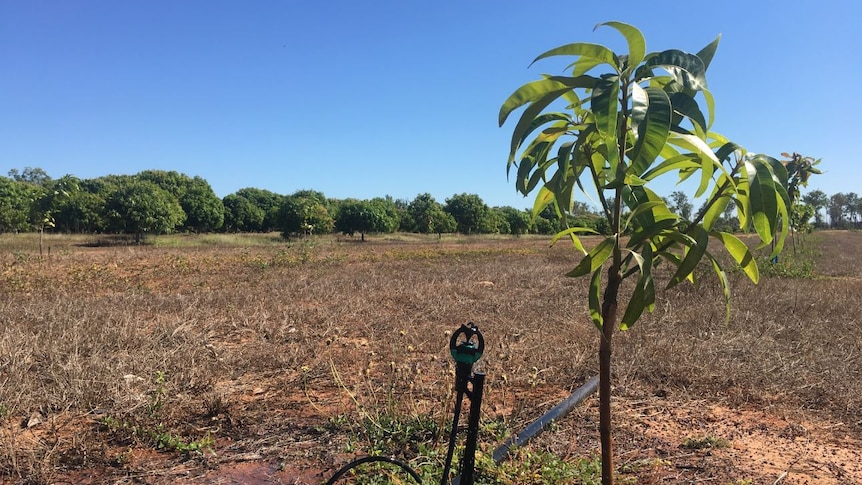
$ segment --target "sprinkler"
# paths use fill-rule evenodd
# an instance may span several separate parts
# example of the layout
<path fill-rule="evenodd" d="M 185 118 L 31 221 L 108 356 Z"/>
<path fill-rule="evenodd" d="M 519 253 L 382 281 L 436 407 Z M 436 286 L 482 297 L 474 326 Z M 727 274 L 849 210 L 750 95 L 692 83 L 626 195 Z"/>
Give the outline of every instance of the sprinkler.
<path fill-rule="evenodd" d="M 463 324 L 451 337 L 449 344 L 450 353 L 456 365 L 455 385 L 456 400 L 446 459 L 441 479 L 440 485 L 474 485 L 475 456 L 478 434 L 480 411 L 485 375 L 478 372 L 474 373 L 472 367 L 481 357 L 484 351 L 484 339 L 479 329 L 474 323 Z M 470 401 L 470 407 L 463 456 L 460 462 L 459 472 L 450 483 L 449 479 L 456 441 L 461 408 L 465 395 Z M 379 456 L 366 456 L 353 461 L 341 468 L 325 484 L 332 485 L 350 470 L 365 463 L 376 462 L 385 462 L 399 467 L 407 473 L 418 483 L 422 483 L 419 474 L 405 463 L 394 458 Z"/>
<path fill-rule="evenodd" d="M 456 363 L 456 378 L 455 382 L 456 400 L 448 450 L 440 485 L 446 485 L 449 473 L 456 440 L 457 431 L 463 399 L 466 394 L 470 402 L 470 411 L 464 450 L 459 473 L 451 483 L 455 485 L 473 485 L 474 481 L 475 455 L 478 433 L 480 411 L 485 375 L 481 373 L 473 373 L 472 367 L 481 357 L 484 350 L 484 338 L 476 325 L 472 322 L 460 327 L 452 336 L 450 340 L 450 352 Z"/>

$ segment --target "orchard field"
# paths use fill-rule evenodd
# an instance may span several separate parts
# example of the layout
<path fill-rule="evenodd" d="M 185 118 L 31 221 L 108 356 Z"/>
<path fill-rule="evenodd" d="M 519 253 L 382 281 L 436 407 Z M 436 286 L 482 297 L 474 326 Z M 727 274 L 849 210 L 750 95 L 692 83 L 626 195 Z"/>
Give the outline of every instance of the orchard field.
<path fill-rule="evenodd" d="M 109 238 L 46 235 L 41 257 L 37 235 L 0 235 L 0 483 L 320 483 L 354 457 L 371 452 L 397 455 L 439 482 L 446 426 L 451 418 L 454 372 L 448 351 L 448 333 L 471 321 L 480 326 L 488 345 L 480 366 L 487 375 L 481 435 L 481 483 L 579 483 L 597 479 L 598 414 L 593 396 L 499 468 L 486 455 L 510 434 L 519 431 L 598 372 L 597 337 L 586 309 L 586 280 L 563 277 L 577 262 L 577 253 L 563 242 L 549 249 L 547 237 L 375 236 L 364 242 L 332 236 L 285 242 L 275 235 L 161 236 L 140 246 Z M 815 484 L 862 483 L 862 301 L 862 232 L 824 231 L 790 243 L 778 264 L 761 263 L 762 281 L 755 287 L 742 273 L 729 272 L 734 296 L 729 322 L 720 288 L 708 271 L 696 287 L 685 283 L 658 294 L 656 309 L 619 337 L 615 349 L 615 437 L 622 483 Z"/>

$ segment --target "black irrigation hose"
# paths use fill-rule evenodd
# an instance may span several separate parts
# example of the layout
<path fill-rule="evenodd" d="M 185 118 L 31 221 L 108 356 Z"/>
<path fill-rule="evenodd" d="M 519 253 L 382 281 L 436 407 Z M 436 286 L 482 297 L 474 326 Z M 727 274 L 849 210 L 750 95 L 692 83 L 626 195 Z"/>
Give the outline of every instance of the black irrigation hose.
<path fill-rule="evenodd" d="M 332 485 L 346 473 L 357 466 L 367 463 L 374 462 L 384 462 L 396 465 L 408 473 L 418 484 L 422 483 L 421 477 L 407 464 L 396 459 L 382 456 L 367 456 L 362 458 L 352 461 L 337 471 L 326 483 L 326 485 Z"/>
<path fill-rule="evenodd" d="M 522 431 L 509 438 L 506 442 L 495 449 L 492 456 L 495 464 L 499 465 L 502 461 L 506 459 L 511 449 L 522 446 L 544 430 L 550 423 L 565 416 L 569 413 L 587 397 L 597 390 L 599 382 L 599 376 L 595 376 L 586 383 L 574 391 L 571 395 L 528 426 Z"/>

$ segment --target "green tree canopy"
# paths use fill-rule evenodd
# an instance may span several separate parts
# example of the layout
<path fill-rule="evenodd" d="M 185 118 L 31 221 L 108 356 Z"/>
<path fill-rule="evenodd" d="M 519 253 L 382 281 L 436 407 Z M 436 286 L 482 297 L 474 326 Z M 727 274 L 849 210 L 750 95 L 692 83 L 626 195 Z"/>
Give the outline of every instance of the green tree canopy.
<path fill-rule="evenodd" d="M 230 232 L 257 232 L 261 231 L 263 224 L 265 215 L 263 210 L 247 198 L 235 194 L 231 194 L 222 199 L 224 210 L 224 219 L 223 230 Z"/>
<path fill-rule="evenodd" d="M 815 223 L 819 228 L 825 225 L 824 218 L 824 214 L 820 211 L 824 211 L 829 205 L 829 198 L 826 193 L 821 190 L 813 190 L 803 196 L 802 201 L 807 204 L 812 206 L 815 211 L 814 215 Z"/>
<path fill-rule="evenodd" d="M 369 201 L 385 213 L 385 227 L 381 230 L 371 232 L 391 233 L 397 231 L 401 223 L 401 217 L 404 212 L 400 207 L 400 203 L 389 195 L 382 197 L 375 197 Z"/>
<path fill-rule="evenodd" d="M 348 199 L 340 203 L 337 215 L 334 224 L 335 229 L 345 234 L 353 236 L 354 233 L 359 232 L 363 242 L 367 233 L 379 233 L 390 232 L 398 225 L 394 215 L 387 211 L 385 199 L 378 199 L 370 201 Z"/>
<path fill-rule="evenodd" d="M 416 196 L 407 206 L 406 211 L 411 221 L 412 226 L 410 231 L 426 234 L 455 232 L 456 228 L 456 224 L 453 217 L 443 210 L 443 206 L 429 193 L 423 193 Z"/>
<path fill-rule="evenodd" d="M 186 216 L 176 197 L 152 182 L 136 178 L 132 178 L 124 183 L 106 199 L 106 215 L 110 228 L 116 232 L 130 234 L 134 234 L 137 242 L 141 242 L 141 237 L 145 234 L 163 234 L 172 232 L 184 222 Z"/>
<path fill-rule="evenodd" d="M 71 193 L 67 197 L 60 200 L 54 212 L 55 230 L 71 233 L 103 232 L 106 228 L 104 215 L 105 209 L 105 199 L 98 194 L 82 190 L 78 190 Z"/>
<path fill-rule="evenodd" d="M 505 222 L 506 231 L 501 230 L 500 232 L 515 235 L 528 234 L 531 225 L 530 214 L 524 210 L 520 210 L 510 206 L 505 206 L 503 207 L 495 208 L 491 210 L 498 212 L 501 220 Z"/>
<path fill-rule="evenodd" d="M 302 236 L 314 234 L 325 234 L 332 231 L 334 222 L 327 208 L 315 197 L 297 196 L 293 195 L 284 198 L 278 212 L 278 221 L 283 237 L 288 238 L 292 236 Z"/>
<path fill-rule="evenodd" d="M 475 194 L 461 193 L 446 199 L 444 210 L 454 218 L 457 226 L 457 231 L 463 234 L 472 234 L 486 232 L 489 225 L 489 208 L 479 196 Z"/>
<path fill-rule="evenodd" d="M 0 231 L 5 232 L 12 232 L 27 231 L 30 227 L 30 213 L 32 202 L 36 195 L 37 189 L 31 184 L 0 176 Z"/>
<path fill-rule="evenodd" d="M 224 209 L 221 199 L 216 196 L 208 182 L 199 176 L 191 177 L 185 174 L 174 171 L 154 170 L 146 170 L 136 174 L 139 179 L 152 182 L 176 198 L 186 215 L 185 222 L 181 229 L 196 232 L 208 232 L 216 230 L 222 226 L 224 218 Z"/>
<path fill-rule="evenodd" d="M 182 196 L 187 189 L 191 179 L 188 175 L 175 171 L 169 171 L 152 169 L 139 172 L 136 176 L 138 179 L 151 182 L 172 195 L 178 199 Z"/>
<path fill-rule="evenodd" d="M 222 200 L 217 197 L 210 185 L 207 181 L 197 176 L 187 182 L 185 190 L 179 198 L 180 204 L 187 216 L 184 226 L 185 229 L 195 232 L 212 232 L 221 228 L 224 222 L 225 210 Z"/>
<path fill-rule="evenodd" d="M 832 195 L 829 200 L 828 213 L 830 220 L 830 227 L 837 229 L 843 229 L 849 227 L 849 213 L 847 209 L 852 206 L 853 200 L 848 194 L 838 192 Z"/>
<path fill-rule="evenodd" d="M 279 219 L 279 210 L 285 197 L 269 190 L 249 187 L 238 190 L 235 195 L 245 198 L 252 203 L 262 211 L 264 215 L 263 221 L 259 228 L 253 230 L 263 232 L 268 232 L 276 230 L 281 230 Z"/>

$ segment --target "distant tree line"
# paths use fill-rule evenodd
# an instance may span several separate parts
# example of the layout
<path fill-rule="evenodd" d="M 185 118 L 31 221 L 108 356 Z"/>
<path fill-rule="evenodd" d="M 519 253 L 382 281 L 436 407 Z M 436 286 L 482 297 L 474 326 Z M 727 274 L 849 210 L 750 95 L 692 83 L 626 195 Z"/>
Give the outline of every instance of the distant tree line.
<path fill-rule="evenodd" d="M 803 202 L 811 207 L 813 212 L 814 226 L 818 228 L 849 229 L 862 227 L 862 198 L 854 192 L 844 193 L 837 193 L 830 196 L 820 190 L 813 190 L 802 197 Z"/>
<path fill-rule="evenodd" d="M 518 235 L 532 233 L 553 234 L 574 223 L 586 224 L 602 234 L 608 230 L 601 224 L 602 219 L 584 203 L 575 203 L 573 210 L 564 217 L 549 206 L 533 220 L 529 211 L 509 207 L 490 207 L 476 194 L 455 194 L 441 203 L 427 193 L 419 194 L 412 200 L 394 199 L 389 196 L 365 200 L 327 198 L 321 191 L 301 190 L 287 196 L 258 188 L 243 188 L 221 199 L 216 195 L 207 181 L 197 176 L 193 177 L 174 171 L 146 170 L 134 175 L 111 175 L 90 179 L 80 179 L 70 174 L 55 180 L 40 168 L 26 167 L 23 171 L 11 170 L 8 177 L 0 177 L 0 232 L 50 231 L 69 233 L 130 234 L 138 240 L 148 234 L 231 232 L 279 232 L 286 238 L 337 232 L 362 238 L 371 233 L 411 232 L 441 235 L 445 233 Z"/>
<path fill-rule="evenodd" d="M 395 199 L 389 196 L 365 200 L 327 198 L 321 191 L 301 190 L 287 196 L 258 188 L 244 188 L 220 199 L 207 181 L 197 176 L 192 177 L 175 171 L 146 170 L 134 175 L 110 175 L 84 180 L 69 174 L 55 180 L 40 168 L 28 168 L 10 170 L 7 177 L 0 176 L 0 232 L 48 231 L 70 233 L 129 234 L 138 240 L 146 234 L 237 232 L 279 232 L 286 238 L 337 232 L 365 239 L 366 234 L 401 232 L 432 234 L 553 234 L 572 226 L 587 226 L 602 234 L 609 233 L 603 219 L 585 203 L 575 202 L 570 212 L 564 216 L 549 205 L 533 219 L 529 211 L 508 206 L 491 208 L 476 194 L 455 194 L 441 203 L 428 193 L 418 194 L 413 200 Z M 804 195 L 790 214 L 794 228 L 859 228 L 862 224 L 862 199 L 855 193 L 839 193 L 829 196 L 818 189 Z M 671 193 L 665 202 L 685 219 L 697 218 L 700 213 L 682 191 Z M 737 231 L 739 226 L 732 203 L 716 224 L 720 231 Z"/>

